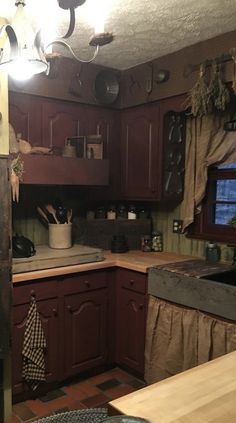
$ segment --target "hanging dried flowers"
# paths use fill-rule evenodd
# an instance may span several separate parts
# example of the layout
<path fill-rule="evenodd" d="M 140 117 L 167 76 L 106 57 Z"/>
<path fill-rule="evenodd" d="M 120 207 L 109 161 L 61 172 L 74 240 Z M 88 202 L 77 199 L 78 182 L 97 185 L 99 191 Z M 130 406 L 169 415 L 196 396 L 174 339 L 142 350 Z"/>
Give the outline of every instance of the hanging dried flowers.
<path fill-rule="evenodd" d="M 24 168 L 23 161 L 20 156 L 21 155 L 17 155 L 16 157 L 12 159 L 11 164 L 11 174 L 10 179 L 12 191 L 12 200 L 18 202 L 19 200 L 19 184 L 23 174 Z"/>
<path fill-rule="evenodd" d="M 232 87 L 233 91 L 236 95 L 236 48 L 232 48 L 231 47 L 230 52 L 233 62 L 233 70 Z"/>
<path fill-rule="evenodd" d="M 212 63 L 212 77 L 209 86 L 208 90 L 209 100 L 209 105 L 210 109 L 214 109 L 214 108 L 218 111 L 223 111 L 225 110 L 227 105 L 230 101 L 230 92 L 228 88 L 224 82 L 222 81 L 222 77 L 221 66 L 214 60 Z"/>
<path fill-rule="evenodd" d="M 206 80 L 205 71 L 205 67 L 202 63 L 200 66 L 199 77 L 195 85 L 194 86 L 191 90 L 189 96 L 189 101 L 191 108 L 191 109 L 193 116 L 202 116 L 207 114 L 210 112 L 209 107 L 209 97 L 208 86 Z"/>

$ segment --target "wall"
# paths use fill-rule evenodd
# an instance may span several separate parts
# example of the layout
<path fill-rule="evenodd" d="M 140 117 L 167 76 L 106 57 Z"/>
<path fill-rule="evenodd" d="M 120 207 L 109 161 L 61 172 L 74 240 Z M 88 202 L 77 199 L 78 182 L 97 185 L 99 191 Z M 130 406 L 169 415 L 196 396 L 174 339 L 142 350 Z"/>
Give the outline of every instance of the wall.
<path fill-rule="evenodd" d="M 129 107 L 185 93 L 189 91 L 195 83 L 198 76 L 199 69 L 199 65 L 208 59 L 213 59 L 229 53 L 230 48 L 235 47 L 236 31 L 234 31 L 197 44 L 183 49 L 174 53 L 164 56 L 152 61 L 127 70 L 122 73 L 120 107 Z M 233 64 L 232 60 L 225 63 L 224 70 L 224 76 L 227 81 L 232 80 L 233 72 Z M 162 68 L 169 71 L 170 77 L 168 81 L 163 83 L 157 83 L 157 74 Z M 147 89 L 151 83 L 151 92 L 147 93 Z"/>
<path fill-rule="evenodd" d="M 68 58 L 58 57 L 52 63 L 52 71 L 54 71 L 47 76 L 43 74 L 36 75 L 31 79 L 27 81 L 15 81 L 9 77 L 9 89 L 12 91 L 30 94 L 76 102 L 85 104 L 100 105 L 95 96 L 95 80 L 98 73 L 107 68 L 94 64 L 82 64 L 72 59 Z M 116 70 L 112 71 L 120 78 L 120 72 Z M 112 107 L 114 107 L 118 104 L 119 100 L 118 98 Z"/>

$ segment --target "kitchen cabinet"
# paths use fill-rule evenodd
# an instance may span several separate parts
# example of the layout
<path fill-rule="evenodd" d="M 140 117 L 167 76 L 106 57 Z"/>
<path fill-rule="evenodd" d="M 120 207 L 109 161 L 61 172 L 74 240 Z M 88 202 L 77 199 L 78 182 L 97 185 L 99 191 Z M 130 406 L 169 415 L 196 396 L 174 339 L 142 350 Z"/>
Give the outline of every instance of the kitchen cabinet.
<path fill-rule="evenodd" d="M 145 339 L 146 318 L 147 308 L 147 298 L 146 294 L 147 290 L 147 275 L 138 272 L 122 269 L 117 269 L 117 307 L 116 311 L 117 325 L 116 354 L 116 362 L 121 365 L 123 365 L 134 371 L 142 377 L 144 373 L 144 361 Z"/>
<path fill-rule="evenodd" d="M 13 395 L 27 391 L 27 387 L 22 378 L 22 351 L 24 335 L 28 313 L 32 296 L 35 296 L 37 304 L 37 309 L 40 315 L 46 339 L 46 351 L 45 355 L 46 371 L 46 378 L 48 383 L 60 380 L 61 376 L 60 358 L 62 341 L 60 327 L 61 326 L 58 300 L 57 295 L 57 284 L 55 280 L 42 280 L 42 281 L 16 286 L 13 290 L 13 310 L 12 333 L 12 385 Z"/>
<path fill-rule="evenodd" d="M 185 96 L 178 96 L 153 103 L 129 109 L 122 112 L 122 178 L 123 196 L 125 199 L 138 200 L 181 201 L 183 194 L 184 166 L 185 156 L 185 106 L 184 104 Z"/>
<path fill-rule="evenodd" d="M 42 129 L 42 98 L 34 96 L 24 94 L 9 92 L 9 120 L 11 124 L 14 128 L 16 134 L 21 134 L 21 138 L 30 142 L 31 145 L 44 146 L 48 146 L 43 142 Z"/>
<path fill-rule="evenodd" d="M 111 157 L 111 139 L 113 118 L 111 112 L 104 109 L 98 110 L 92 107 L 84 106 L 74 102 L 69 102 L 16 93 L 10 93 L 9 110 L 9 119 L 14 128 L 17 133 L 21 133 L 22 138 L 29 141 L 33 145 L 48 147 L 57 147 L 61 153 L 67 137 L 74 136 L 91 134 L 90 130 L 95 133 L 100 133 L 104 138 L 104 156 Z M 23 156 L 24 166 L 24 173 L 22 183 L 27 184 L 85 185 L 104 186 L 109 184 L 109 160 L 91 160 L 80 158 L 69 158 L 56 155 L 32 155 L 28 154 Z"/>
<path fill-rule="evenodd" d="M 59 381 L 106 363 L 108 358 L 108 296 L 107 273 L 102 271 L 87 272 L 65 278 L 52 279 L 52 278 L 16 285 L 13 290 L 12 352 L 12 377 L 13 395 L 27 393 L 27 389 L 22 378 L 22 350 L 27 317 L 32 295 L 35 296 L 38 311 L 40 315 L 46 339 L 46 352 L 45 356 L 46 368 L 46 380 L 48 384 Z"/>
<path fill-rule="evenodd" d="M 122 179 L 121 183 L 122 189 L 123 198 L 138 200 L 139 199 L 147 200 L 159 198 L 159 180 L 158 176 L 160 172 L 160 168 L 159 164 L 160 160 L 159 153 L 158 130 L 159 122 L 159 105 L 157 104 L 148 104 L 123 111 L 122 116 L 121 157 L 122 155 Z"/>
<path fill-rule="evenodd" d="M 107 279 L 106 272 L 101 272 L 97 271 L 74 276 L 66 279 L 63 283 L 64 299 L 64 317 L 65 349 L 64 361 L 65 377 L 73 376 L 81 372 L 98 366 L 106 363 L 108 354 L 107 351 L 108 329 L 108 298 Z"/>
<path fill-rule="evenodd" d="M 55 146 L 63 148 L 67 137 L 73 137 L 86 134 L 86 113 L 84 113 L 84 107 L 77 103 L 56 100 L 52 100 L 44 100 L 42 106 L 42 137 L 44 141 L 48 147 L 53 147 Z"/>

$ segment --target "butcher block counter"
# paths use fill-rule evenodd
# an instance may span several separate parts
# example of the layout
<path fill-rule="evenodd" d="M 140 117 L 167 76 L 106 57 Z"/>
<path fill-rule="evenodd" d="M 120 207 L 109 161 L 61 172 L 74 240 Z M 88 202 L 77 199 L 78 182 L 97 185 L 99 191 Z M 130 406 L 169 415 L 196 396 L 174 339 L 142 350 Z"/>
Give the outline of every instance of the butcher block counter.
<path fill-rule="evenodd" d="M 108 251 L 103 251 L 103 259 L 100 261 L 82 264 L 78 264 L 63 266 L 56 266 L 52 268 L 30 271 L 30 265 L 26 266 L 26 271 L 19 273 L 13 274 L 13 284 L 14 283 L 30 280 L 38 279 L 69 274 L 80 272 L 103 269 L 114 267 L 120 267 L 136 271 L 143 273 L 147 273 L 148 269 L 153 266 L 162 265 L 169 263 L 178 262 L 191 259 L 190 256 L 179 255 L 174 253 L 162 252 L 155 253 L 155 252 L 148 253 L 136 250 L 120 254 L 115 254 Z M 13 273 L 14 273 L 14 266 L 13 268 Z"/>
<path fill-rule="evenodd" d="M 114 413 L 121 414 L 130 415 L 147 419 L 152 423 L 236 423 L 236 352 L 232 352 L 214 360 L 159 382 L 148 386 L 135 392 L 110 402 L 109 405 Z"/>

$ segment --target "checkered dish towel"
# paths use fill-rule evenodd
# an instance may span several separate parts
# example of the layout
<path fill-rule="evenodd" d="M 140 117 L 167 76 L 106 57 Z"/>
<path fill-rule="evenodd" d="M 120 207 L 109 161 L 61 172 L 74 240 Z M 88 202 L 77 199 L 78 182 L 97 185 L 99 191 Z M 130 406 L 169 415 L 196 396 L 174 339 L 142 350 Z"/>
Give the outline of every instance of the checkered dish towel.
<path fill-rule="evenodd" d="M 46 341 L 41 322 L 39 313 L 38 313 L 35 299 L 32 299 L 30 307 L 27 318 L 26 327 L 24 335 L 23 350 L 22 349 L 23 361 L 23 368 L 22 372 L 23 378 L 34 391 L 37 388 L 41 381 L 45 381 L 45 359 L 44 354 L 46 347 Z"/>

